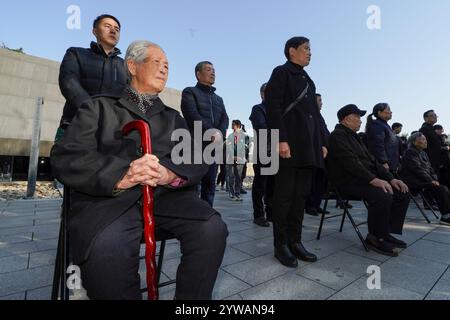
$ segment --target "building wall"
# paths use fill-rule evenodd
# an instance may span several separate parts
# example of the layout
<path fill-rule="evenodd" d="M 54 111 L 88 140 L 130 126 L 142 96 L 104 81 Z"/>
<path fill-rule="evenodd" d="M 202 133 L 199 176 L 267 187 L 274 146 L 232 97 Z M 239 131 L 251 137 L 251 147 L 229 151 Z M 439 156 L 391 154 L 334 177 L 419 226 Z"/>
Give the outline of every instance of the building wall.
<path fill-rule="evenodd" d="M 29 156 L 30 150 L 30 143 L 33 121 L 38 97 L 44 97 L 44 103 L 42 113 L 42 122 L 40 152 L 40 157 L 48 157 L 50 152 L 63 109 L 65 101 L 59 90 L 58 79 L 60 63 L 58 62 L 23 54 L 0 48 L 0 155 L 11 156 Z M 176 110 L 180 110 L 181 96 L 181 91 L 167 88 L 161 95 L 161 99 L 168 105 Z"/>

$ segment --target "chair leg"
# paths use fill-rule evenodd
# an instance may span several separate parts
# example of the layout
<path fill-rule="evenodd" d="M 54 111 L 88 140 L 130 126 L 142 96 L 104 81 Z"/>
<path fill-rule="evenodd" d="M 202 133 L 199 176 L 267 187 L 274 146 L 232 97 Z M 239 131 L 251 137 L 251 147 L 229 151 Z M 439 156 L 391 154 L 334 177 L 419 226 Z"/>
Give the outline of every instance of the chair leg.
<path fill-rule="evenodd" d="M 431 205 L 426 198 L 423 192 L 420 192 L 420 194 L 423 200 L 424 203 L 425 201 L 425 204 L 429 207 L 436 219 L 439 219 L 439 217 L 434 210 Z"/>
<path fill-rule="evenodd" d="M 368 249 L 366 242 L 365 244 L 365 240 L 362 235 L 358 227 L 353 218 L 349 212 L 347 208 L 345 214 L 347 214 L 351 223 L 364 247 L 367 252 L 369 252 L 369 247 Z"/>
<path fill-rule="evenodd" d="M 420 206 L 416 199 L 413 197 L 411 193 L 409 193 L 409 196 L 410 198 L 414 203 L 421 213 L 423 217 L 424 217 L 428 224 L 432 223 L 431 222 L 427 216 L 426 215 L 422 208 Z"/>
<path fill-rule="evenodd" d="M 326 199 L 324 204 L 324 208 L 322 213 L 321 220 L 317 236 L 317 240 L 320 240 L 321 236 L 321 234 L 325 218 L 325 212 L 327 208 L 328 203 L 328 199 Z"/>
<path fill-rule="evenodd" d="M 157 283 L 160 283 L 161 274 L 162 270 L 164 254 L 165 253 L 166 241 L 164 240 L 165 241 L 161 241 L 160 249 L 159 253 L 157 269 Z"/>
<path fill-rule="evenodd" d="M 349 201 L 345 202 L 344 203 L 344 210 L 341 223 L 339 231 L 340 232 L 342 233 L 343 232 L 343 228 L 346 216 L 346 214 L 348 211 L 348 209 L 346 205 L 348 202 Z"/>
<path fill-rule="evenodd" d="M 61 277 L 63 277 L 62 268 L 62 264 L 63 246 L 63 223 L 61 220 L 60 226 L 59 237 L 55 262 L 54 274 L 53 281 L 51 297 L 51 300 L 55 301 L 58 300 Z"/>

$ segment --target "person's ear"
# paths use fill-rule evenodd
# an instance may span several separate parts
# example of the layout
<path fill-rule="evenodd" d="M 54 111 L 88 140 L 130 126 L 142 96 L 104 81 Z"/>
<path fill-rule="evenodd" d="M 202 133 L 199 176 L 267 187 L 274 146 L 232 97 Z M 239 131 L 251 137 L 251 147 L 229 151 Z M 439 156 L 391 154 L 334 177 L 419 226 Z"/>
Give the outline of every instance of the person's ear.
<path fill-rule="evenodd" d="M 98 38 L 97 31 L 97 29 L 95 28 L 93 28 L 92 32 L 95 37 Z"/>
<path fill-rule="evenodd" d="M 289 57 L 291 58 L 295 53 L 296 49 L 292 47 L 290 48 L 289 49 Z"/>
<path fill-rule="evenodd" d="M 137 67 L 136 62 L 131 60 L 127 60 L 127 65 L 129 73 L 133 76 L 136 76 L 137 71 L 136 73 Z"/>

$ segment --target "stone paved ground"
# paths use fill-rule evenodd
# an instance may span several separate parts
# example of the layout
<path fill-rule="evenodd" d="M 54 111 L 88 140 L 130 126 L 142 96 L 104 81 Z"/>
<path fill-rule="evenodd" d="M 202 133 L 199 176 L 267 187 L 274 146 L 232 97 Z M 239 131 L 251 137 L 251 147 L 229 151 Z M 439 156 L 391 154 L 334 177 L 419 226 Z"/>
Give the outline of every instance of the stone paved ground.
<path fill-rule="evenodd" d="M 321 240 L 317 241 L 316 237 L 319 221 L 318 217 L 305 216 L 303 236 L 306 247 L 319 256 L 319 262 L 312 264 L 301 262 L 298 268 L 293 270 L 280 265 L 273 256 L 273 237 L 271 228 L 256 227 L 252 222 L 251 194 L 246 195 L 243 203 L 230 202 L 224 192 L 218 192 L 216 206 L 228 225 L 230 233 L 227 249 L 214 292 L 214 299 L 252 300 L 257 299 L 321 300 L 360 299 L 450 299 L 450 227 L 440 226 L 434 218 L 432 224 L 427 224 L 417 209 L 410 205 L 403 238 L 410 246 L 393 259 L 372 252 L 366 253 L 349 223 L 345 225 L 343 233 L 338 233 L 339 219 L 326 221 Z M 59 225 L 60 200 L 43 200 L 39 201 L 13 201 L 0 203 L 0 300 L 30 300 L 49 299 L 50 295 Z M 170 241 L 166 253 L 162 280 L 174 279 L 180 258 L 180 252 L 176 241 Z M 377 264 L 381 269 L 381 290 L 371 290 L 367 289 L 367 267 Z M 362 204 L 354 203 L 356 208 L 351 211 L 357 220 L 364 221 L 366 214 Z M 173 299 L 175 287 L 171 286 L 161 289 L 161 299 Z M 75 292 L 71 299 L 85 299 L 84 292 Z M 367 227 L 361 226 L 362 233 L 366 235 Z M 140 274 L 146 274 L 143 265 Z"/>

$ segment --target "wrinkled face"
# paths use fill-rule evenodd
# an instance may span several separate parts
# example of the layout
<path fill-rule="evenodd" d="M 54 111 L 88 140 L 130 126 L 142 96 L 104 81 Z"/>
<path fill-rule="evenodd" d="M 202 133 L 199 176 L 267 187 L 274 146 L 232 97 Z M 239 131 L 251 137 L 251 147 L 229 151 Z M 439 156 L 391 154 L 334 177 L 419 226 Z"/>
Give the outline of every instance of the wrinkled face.
<path fill-rule="evenodd" d="M 147 57 L 141 64 L 131 60 L 127 61 L 129 71 L 132 76 L 132 86 L 137 90 L 142 93 L 144 92 L 154 94 L 162 92 L 164 90 L 169 74 L 169 64 L 165 54 L 159 47 L 149 47 Z"/>
<path fill-rule="evenodd" d="M 209 64 L 205 64 L 204 66 L 203 64 L 202 70 L 198 71 L 197 74 L 198 81 L 203 84 L 210 85 L 210 86 L 214 85 L 215 81 L 215 70 L 213 65 Z"/>
<path fill-rule="evenodd" d="M 321 112 L 323 105 L 323 101 L 321 96 L 317 96 L 316 98 L 319 109 Z"/>
<path fill-rule="evenodd" d="M 382 120 L 388 121 L 392 119 L 392 112 L 389 106 L 385 110 L 378 112 L 378 114 L 379 118 L 384 119 Z"/>
<path fill-rule="evenodd" d="M 341 123 L 345 126 L 352 130 L 352 131 L 357 132 L 359 131 L 362 123 L 361 118 L 362 117 L 358 114 L 351 114 L 349 115 L 343 119 Z"/>
<path fill-rule="evenodd" d="M 425 119 L 426 122 L 433 125 L 437 123 L 438 116 L 437 116 L 435 112 L 430 112 L 426 118 Z"/>
<path fill-rule="evenodd" d="M 98 23 L 97 27 L 93 29 L 93 34 L 96 36 L 98 43 L 105 44 L 111 47 L 115 47 L 118 43 L 120 39 L 120 27 L 114 19 L 108 18 L 104 18 Z"/>
<path fill-rule="evenodd" d="M 312 57 L 310 44 L 311 43 L 307 42 L 298 47 L 297 49 L 291 48 L 289 49 L 290 57 L 291 57 L 290 61 L 297 64 L 302 66 L 305 67 L 309 65 L 311 61 L 311 55 Z"/>
<path fill-rule="evenodd" d="M 424 135 L 420 135 L 422 136 L 418 137 L 414 143 L 414 144 L 418 149 L 422 150 L 427 149 L 427 141 L 425 136 Z"/>

